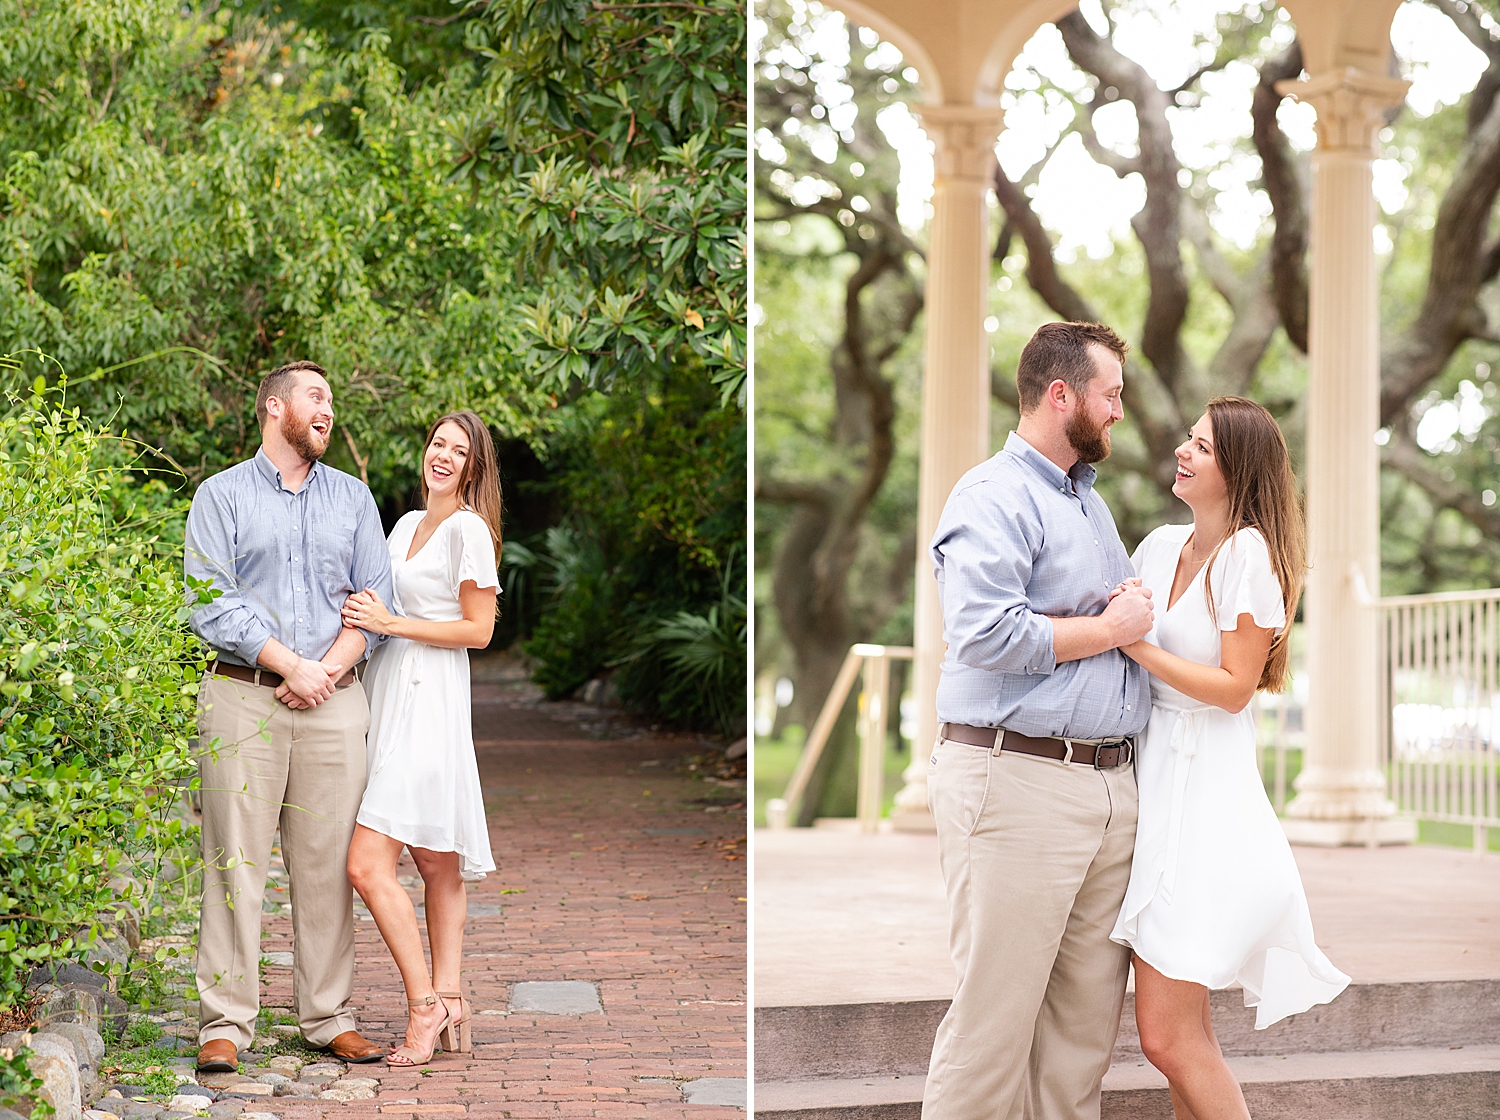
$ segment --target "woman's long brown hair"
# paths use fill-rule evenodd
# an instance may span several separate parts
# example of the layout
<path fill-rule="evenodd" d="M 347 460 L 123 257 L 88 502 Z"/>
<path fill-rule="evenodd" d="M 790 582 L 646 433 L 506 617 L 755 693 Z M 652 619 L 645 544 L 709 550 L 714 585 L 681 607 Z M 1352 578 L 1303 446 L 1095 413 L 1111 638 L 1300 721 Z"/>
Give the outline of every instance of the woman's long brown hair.
<path fill-rule="evenodd" d="M 1213 435 L 1215 459 L 1225 482 L 1229 501 L 1228 534 L 1205 566 L 1205 588 L 1210 614 L 1218 624 L 1210 586 L 1212 565 L 1219 549 L 1241 529 L 1251 527 L 1260 531 L 1268 548 L 1271 564 L 1280 584 L 1286 609 L 1286 625 L 1274 640 L 1257 689 L 1283 693 L 1288 683 L 1292 623 L 1304 585 L 1306 568 L 1303 519 L 1297 496 L 1294 476 L 1284 436 L 1272 415 L 1262 406 L 1243 397 L 1227 396 L 1210 400 L 1206 409 Z"/>
<path fill-rule="evenodd" d="M 441 416 L 430 427 L 423 445 L 424 451 L 430 445 L 437 430 L 445 423 L 452 423 L 460 427 L 469 438 L 469 449 L 459 481 L 460 504 L 481 516 L 489 528 L 498 564 L 502 545 L 502 497 L 497 455 L 487 426 L 473 411 L 463 410 Z M 429 498 L 424 469 L 421 473 L 421 494 L 424 508 Z"/>

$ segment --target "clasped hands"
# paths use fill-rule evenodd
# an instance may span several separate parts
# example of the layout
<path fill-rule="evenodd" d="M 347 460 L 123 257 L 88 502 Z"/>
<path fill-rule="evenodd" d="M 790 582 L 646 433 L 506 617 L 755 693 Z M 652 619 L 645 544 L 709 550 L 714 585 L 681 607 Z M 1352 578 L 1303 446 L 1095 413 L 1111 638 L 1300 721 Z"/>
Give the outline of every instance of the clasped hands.
<path fill-rule="evenodd" d="M 302 658 L 293 673 L 276 689 L 275 696 L 289 708 L 296 710 L 308 709 L 323 703 L 332 696 L 336 683 L 343 674 L 344 666 Z M 344 626 L 372 633 L 390 633 L 389 625 L 394 619 L 374 589 L 367 590 L 347 597 L 342 609 L 342 618 Z"/>
<path fill-rule="evenodd" d="M 1151 590 L 1145 586 L 1140 578 L 1132 577 L 1123 581 L 1111 590 L 1108 603 L 1102 617 L 1109 623 L 1116 641 L 1116 648 L 1130 656 L 1132 646 L 1143 641 L 1154 625 L 1154 607 Z"/>

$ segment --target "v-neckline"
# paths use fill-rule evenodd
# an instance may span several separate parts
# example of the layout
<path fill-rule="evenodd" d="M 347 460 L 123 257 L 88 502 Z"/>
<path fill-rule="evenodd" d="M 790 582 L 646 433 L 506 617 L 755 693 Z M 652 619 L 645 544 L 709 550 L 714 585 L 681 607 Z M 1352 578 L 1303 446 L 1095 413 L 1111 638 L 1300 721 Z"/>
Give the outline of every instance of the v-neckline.
<path fill-rule="evenodd" d="M 1208 560 L 1199 565 L 1198 570 L 1175 599 L 1171 599 L 1171 589 L 1175 582 L 1177 568 L 1181 561 L 1183 553 L 1192 537 L 1191 531 L 1178 548 L 1172 571 L 1172 578 L 1168 588 L 1169 601 L 1167 607 L 1167 612 L 1171 611 L 1187 594 L 1202 575 L 1208 564 Z"/>
<path fill-rule="evenodd" d="M 403 564 L 410 564 L 431 543 L 448 519 L 445 517 L 434 529 L 427 539 L 413 552 L 409 543 L 408 547 L 408 553 L 403 560 Z M 415 543 L 417 530 L 425 518 L 425 513 L 423 518 L 419 519 L 413 530 L 412 543 Z"/>

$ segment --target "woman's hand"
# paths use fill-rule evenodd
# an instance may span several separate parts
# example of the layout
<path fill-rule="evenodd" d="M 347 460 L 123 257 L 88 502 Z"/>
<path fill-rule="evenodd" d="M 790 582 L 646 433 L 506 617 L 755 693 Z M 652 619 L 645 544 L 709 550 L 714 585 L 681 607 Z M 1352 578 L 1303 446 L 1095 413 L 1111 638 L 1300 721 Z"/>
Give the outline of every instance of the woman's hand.
<path fill-rule="evenodd" d="M 1109 596 L 1110 601 L 1131 587 L 1143 587 L 1143 581 L 1138 577 L 1131 577 L 1122 581 L 1118 584 L 1110 591 Z"/>
<path fill-rule="evenodd" d="M 1157 648 L 1144 639 L 1118 647 L 1119 651 L 1137 662 L 1141 664 L 1144 650 Z"/>
<path fill-rule="evenodd" d="M 342 609 L 342 617 L 345 625 L 372 633 L 389 635 L 393 633 L 397 618 L 389 612 L 376 591 L 368 588 L 362 592 L 348 596 Z"/>

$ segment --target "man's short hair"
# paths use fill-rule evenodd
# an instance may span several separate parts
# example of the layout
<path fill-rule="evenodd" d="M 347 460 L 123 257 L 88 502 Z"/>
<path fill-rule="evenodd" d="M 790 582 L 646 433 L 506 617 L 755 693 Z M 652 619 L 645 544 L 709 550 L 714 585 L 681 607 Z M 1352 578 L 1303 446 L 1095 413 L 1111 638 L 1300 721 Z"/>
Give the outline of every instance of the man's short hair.
<path fill-rule="evenodd" d="M 1090 343 L 1101 346 L 1123 363 L 1129 345 L 1111 329 L 1103 324 L 1085 322 L 1054 322 L 1041 325 L 1022 350 L 1016 373 L 1020 410 L 1024 414 L 1032 412 L 1042 401 L 1050 384 L 1059 379 L 1080 395 L 1086 393 L 1097 370 L 1089 350 Z"/>
<path fill-rule="evenodd" d="M 268 418 L 267 401 L 272 397 L 285 401 L 296 388 L 298 380 L 297 375 L 302 372 L 312 372 L 326 379 L 327 375 L 325 370 L 314 362 L 306 360 L 298 360 L 279 367 L 265 376 L 259 387 L 256 400 L 256 414 L 259 425 L 264 426 Z"/>

